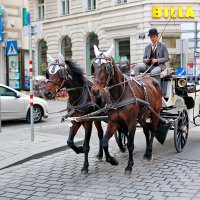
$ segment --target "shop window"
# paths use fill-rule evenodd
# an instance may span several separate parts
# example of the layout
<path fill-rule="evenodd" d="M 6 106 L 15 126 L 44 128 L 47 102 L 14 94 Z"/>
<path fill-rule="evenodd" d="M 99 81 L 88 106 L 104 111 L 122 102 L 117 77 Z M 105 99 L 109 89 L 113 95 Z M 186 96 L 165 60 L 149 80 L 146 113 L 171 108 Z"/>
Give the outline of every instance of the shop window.
<path fill-rule="evenodd" d="M 61 0 L 61 15 L 68 15 L 69 13 L 69 0 Z"/>
<path fill-rule="evenodd" d="M 38 19 L 42 20 L 43 18 L 44 20 L 44 0 L 38 0 Z"/>
<path fill-rule="evenodd" d="M 91 75 L 92 74 L 91 67 L 92 63 L 93 63 L 96 56 L 95 57 L 94 48 L 93 46 L 95 45 L 98 46 L 99 44 L 98 36 L 94 33 L 90 33 L 87 38 L 86 43 L 86 71 L 87 75 Z"/>
<path fill-rule="evenodd" d="M 47 66 L 47 46 L 45 41 L 43 40 L 42 39 L 39 43 L 38 48 L 38 75 L 45 75 Z"/>
<path fill-rule="evenodd" d="M 162 42 L 165 43 L 166 46 L 168 50 L 170 58 L 169 65 L 169 67 L 177 69 L 177 68 L 181 67 L 181 57 L 179 53 L 176 53 L 176 40 L 181 38 L 177 37 L 165 37 L 163 36 L 162 38 Z M 183 55 L 183 60 L 185 57 L 185 55 Z"/>
<path fill-rule="evenodd" d="M 129 69 L 130 63 L 130 39 L 128 38 L 123 39 L 115 40 L 115 58 L 114 58 L 116 63 L 120 69 L 123 73 L 126 73 L 130 71 Z"/>
<path fill-rule="evenodd" d="M 127 3 L 127 0 L 115 0 L 115 4 L 122 4 Z"/>
<path fill-rule="evenodd" d="M 87 8 L 85 9 L 90 10 L 95 10 L 96 8 L 96 0 L 87 0 L 87 5 L 86 3 Z"/>
<path fill-rule="evenodd" d="M 63 56 L 67 59 L 71 59 L 72 57 L 72 46 L 71 39 L 67 36 L 65 36 L 62 41 L 61 44 L 61 52 Z"/>

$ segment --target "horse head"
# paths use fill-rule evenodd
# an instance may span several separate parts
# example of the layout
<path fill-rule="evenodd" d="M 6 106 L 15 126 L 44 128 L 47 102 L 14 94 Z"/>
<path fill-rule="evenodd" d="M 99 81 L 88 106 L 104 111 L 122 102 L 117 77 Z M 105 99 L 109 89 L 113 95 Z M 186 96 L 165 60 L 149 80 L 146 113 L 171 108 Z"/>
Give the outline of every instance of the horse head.
<path fill-rule="evenodd" d="M 62 54 L 59 54 L 58 60 L 53 58 L 49 55 L 47 55 L 49 62 L 50 60 L 50 64 L 47 68 L 46 73 L 46 78 L 48 79 L 44 90 L 44 95 L 45 95 L 47 99 L 54 99 L 56 95 L 57 92 L 64 87 L 65 84 L 69 77 L 70 79 L 71 77 L 68 72 L 68 67 Z"/>
<path fill-rule="evenodd" d="M 101 89 L 107 87 L 114 74 L 113 63 L 114 61 L 112 57 L 113 45 L 111 47 L 108 51 L 100 52 L 96 45 L 94 45 L 94 49 L 95 55 L 96 57 L 94 62 L 92 65 L 92 70 L 94 73 L 94 81 L 93 88 L 92 86 L 93 91 Z"/>

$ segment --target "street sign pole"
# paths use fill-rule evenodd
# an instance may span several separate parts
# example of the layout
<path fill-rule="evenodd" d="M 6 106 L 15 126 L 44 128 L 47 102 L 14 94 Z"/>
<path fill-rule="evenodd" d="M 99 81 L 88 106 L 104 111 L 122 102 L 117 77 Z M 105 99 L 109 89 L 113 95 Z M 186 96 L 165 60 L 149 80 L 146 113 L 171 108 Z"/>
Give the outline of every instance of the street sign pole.
<path fill-rule="evenodd" d="M 33 111 L 33 75 L 32 60 L 32 28 L 31 24 L 28 25 L 29 31 L 29 62 L 30 78 L 30 114 L 31 130 L 31 141 L 34 141 L 34 126 Z"/>
<path fill-rule="evenodd" d="M 183 68 L 183 39 L 180 39 L 180 44 L 181 58 L 181 68 Z"/>
<path fill-rule="evenodd" d="M 193 74 L 196 75 L 197 75 L 197 71 L 196 66 L 197 68 L 197 64 L 196 61 L 197 63 L 196 55 L 195 55 L 197 51 L 197 37 L 198 39 L 197 30 L 197 22 L 195 22 L 195 32 L 194 36 L 195 34 L 194 38 L 195 36 L 194 40 L 195 39 L 194 45 L 195 43 L 194 52 L 194 63 Z"/>

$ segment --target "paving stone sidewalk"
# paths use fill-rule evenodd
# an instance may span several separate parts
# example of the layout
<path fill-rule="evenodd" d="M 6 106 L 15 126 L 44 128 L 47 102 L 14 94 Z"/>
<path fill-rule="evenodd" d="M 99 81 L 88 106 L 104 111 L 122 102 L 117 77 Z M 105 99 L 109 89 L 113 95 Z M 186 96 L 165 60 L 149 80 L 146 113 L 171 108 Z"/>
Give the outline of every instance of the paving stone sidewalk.
<path fill-rule="evenodd" d="M 40 156 L 63 150 L 67 148 L 67 142 L 66 144 L 67 136 L 50 134 L 35 131 L 35 136 L 34 141 L 30 141 L 30 131 L 26 131 L 22 130 L 22 132 L 15 132 L 14 130 L 9 132 L 3 133 L 0 134 L 0 169 L 4 168 L 17 163 Z M 80 143 L 82 142 L 82 139 L 78 138 L 75 138 L 75 142 Z"/>
<path fill-rule="evenodd" d="M 90 164 L 88 176 L 81 176 L 80 171 L 83 164 L 83 154 L 75 154 L 71 149 L 37 159 L 6 169 L 0 171 L 0 200 L 20 200 L 24 199 L 31 200 L 91 200 L 135 200 L 139 199 L 158 200 L 200 200 L 200 162 L 179 159 L 155 155 L 154 160 L 150 163 L 142 159 L 143 152 L 135 150 L 134 159 L 135 163 L 132 175 L 128 176 L 124 175 L 124 169 L 127 163 L 128 154 L 119 152 L 116 145 L 111 144 L 111 152 L 115 155 L 119 162 L 119 166 L 112 166 L 104 161 L 100 162 L 96 161 L 95 157 L 98 147 L 93 145 L 91 149 L 89 158 Z"/>

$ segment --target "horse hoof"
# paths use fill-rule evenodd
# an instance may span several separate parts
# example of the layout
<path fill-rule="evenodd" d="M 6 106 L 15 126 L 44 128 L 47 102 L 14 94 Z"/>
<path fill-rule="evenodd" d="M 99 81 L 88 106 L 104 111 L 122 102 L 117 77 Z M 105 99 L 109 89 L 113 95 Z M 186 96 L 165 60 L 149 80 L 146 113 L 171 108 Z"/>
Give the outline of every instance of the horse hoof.
<path fill-rule="evenodd" d="M 81 175 L 87 176 L 88 174 L 88 169 L 82 169 L 81 171 Z"/>
<path fill-rule="evenodd" d="M 83 146 L 79 146 L 78 148 L 77 146 L 78 152 L 77 151 L 78 155 L 80 153 L 84 153 L 83 148 Z"/>
<path fill-rule="evenodd" d="M 125 173 L 123 174 L 130 176 L 132 174 L 132 170 L 126 169 L 125 168 Z"/>
<path fill-rule="evenodd" d="M 125 146 L 121 149 L 119 150 L 123 153 L 125 153 L 127 149 L 127 148 Z"/>
<path fill-rule="evenodd" d="M 153 155 L 152 154 L 150 155 L 145 154 L 143 157 L 144 160 L 151 161 L 153 160 Z"/>
<path fill-rule="evenodd" d="M 105 160 L 112 165 L 118 165 L 119 164 L 117 160 L 113 157 L 109 157 L 109 158 Z"/>
<path fill-rule="evenodd" d="M 96 157 L 97 161 L 102 161 L 103 156 L 101 155 L 97 155 Z"/>

